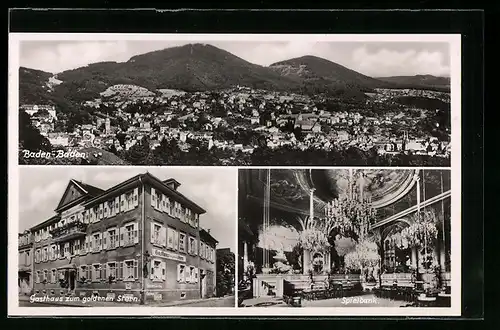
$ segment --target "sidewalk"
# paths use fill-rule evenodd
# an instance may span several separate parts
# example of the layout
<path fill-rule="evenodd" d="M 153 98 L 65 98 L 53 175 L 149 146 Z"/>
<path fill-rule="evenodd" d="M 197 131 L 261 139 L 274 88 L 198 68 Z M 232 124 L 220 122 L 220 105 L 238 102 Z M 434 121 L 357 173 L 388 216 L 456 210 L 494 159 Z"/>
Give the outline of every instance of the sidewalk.
<path fill-rule="evenodd" d="M 145 305 L 141 305 L 138 303 L 122 302 L 124 303 L 116 302 L 88 302 L 84 303 L 80 301 L 72 301 L 74 302 L 66 301 L 58 301 L 34 302 L 33 305 L 40 305 L 40 304 L 52 306 L 82 307 L 111 307 L 109 306 L 118 307 L 140 306 L 151 307 L 169 307 L 180 306 L 204 302 L 216 301 L 219 300 L 227 299 L 235 296 L 225 296 L 223 297 L 216 297 L 200 299 L 196 299 L 184 300 L 168 302 L 158 302 L 152 301 Z M 19 295 L 19 301 L 30 302 L 30 296 L 23 296 Z"/>

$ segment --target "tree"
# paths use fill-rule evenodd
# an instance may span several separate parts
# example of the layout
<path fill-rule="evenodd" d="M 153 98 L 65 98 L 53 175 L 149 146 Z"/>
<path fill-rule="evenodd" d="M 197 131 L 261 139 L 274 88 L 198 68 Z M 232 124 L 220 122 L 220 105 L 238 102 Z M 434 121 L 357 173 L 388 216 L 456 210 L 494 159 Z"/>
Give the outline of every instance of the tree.
<path fill-rule="evenodd" d="M 20 110 L 19 113 L 19 139 L 20 149 L 23 150 L 24 149 L 36 152 L 40 150 L 49 152 L 53 149 L 51 145 L 47 138 L 46 138 L 40 134 L 39 130 L 32 125 L 30 116 L 24 111 Z"/>
<path fill-rule="evenodd" d="M 149 140 L 145 137 L 139 142 L 132 146 L 125 154 L 125 159 L 129 162 L 134 165 L 147 165 L 147 162 L 150 152 Z"/>
<path fill-rule="evenodd" d="M 217 255 L 216 260 L 216 291 L 218 296 L 222 296 L 227 294 L 231 294 L 234 287 L 235 269 L 235 258 L 234 253 L 230 252 L 229 249 L 223 249 L 215 251 Z"/>

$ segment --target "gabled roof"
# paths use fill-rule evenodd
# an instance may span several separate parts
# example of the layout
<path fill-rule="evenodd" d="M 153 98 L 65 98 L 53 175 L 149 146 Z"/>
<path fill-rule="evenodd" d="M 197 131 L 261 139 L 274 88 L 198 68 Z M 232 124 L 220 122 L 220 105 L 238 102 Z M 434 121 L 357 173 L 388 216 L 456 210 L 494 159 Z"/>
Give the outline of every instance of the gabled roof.
<path fill-rule="evenodd" d="M 72 206 L 82 202 L 88 197 L 96 196 L 100 194 L 104 191 L 99 188 L 93 186 L 73 179 L 71 179 L 68 184 L 55 210 L 57 212 L 61 211 L 68 206 Z M 72 196 L 68 196 L 71 192 Z"/>
<path fill-rule="evenodd" d="M 74 182 L 78 184 L 90 194 L 92 195 L 96 195 L 100 194 L 104 192 L 104 190 L 86 183 L 80 182 L 82 181 L 73 180 Z"/>

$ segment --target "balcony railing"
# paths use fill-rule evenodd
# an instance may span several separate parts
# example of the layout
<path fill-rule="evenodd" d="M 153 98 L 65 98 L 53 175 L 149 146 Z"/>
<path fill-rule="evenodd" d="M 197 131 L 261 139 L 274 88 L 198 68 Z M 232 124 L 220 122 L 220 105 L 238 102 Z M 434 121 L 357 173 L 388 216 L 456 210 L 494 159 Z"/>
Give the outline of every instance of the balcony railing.
<path fill-rule="evenodd" d="M 87 224 L 85 224 L 79 221 L 68 223 L 60 227 L 54 229 L 49 232 L 54 240 L 59 242 L 79 237 L 86 235 Z"/>
<path fill-rule="evenodd" d="M 32 239 L 20 238 L 18 242 L 18 248 L 24 248 L 29 247 L 33 244 L 33 240 Z"/>

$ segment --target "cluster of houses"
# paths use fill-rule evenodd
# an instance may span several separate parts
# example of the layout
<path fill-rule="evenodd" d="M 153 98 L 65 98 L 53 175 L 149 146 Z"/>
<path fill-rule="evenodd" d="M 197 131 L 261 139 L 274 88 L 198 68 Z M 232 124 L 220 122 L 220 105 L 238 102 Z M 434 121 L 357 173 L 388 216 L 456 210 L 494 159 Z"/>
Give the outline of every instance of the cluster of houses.
<path fill-rule="evenodd" d="M 47 106 L 35 105 L 21 107 L 31 115 L 34 124 L 55 146 L 86 146 L 90 145 L 107 149 L 113 146 L 117 151 L 128 150 L 139 142 L 145 137 L 149 138 L 151 149 L 157 148 L 164 139 L 177 141 L 182 150 L 189 150 L 188 140 L 196 140 L 204 142 L 208 149 L 214 148 L 252 153 L 257 145 L 244 145 L 214 137 L 214 130 L 251 130 L 264 137 L 269 148 L 279 148 L 287 146 L 303 150 L 310 149 L 323 149 L 356 147 L 363 150 L 368 150 L 376 147 L 380 154 L 389 153 L 411 152 L 445 157 L 449 156 L 450 144 L 431 137 L 410 138 L 407 133 L 403 136 L 396 136 L 389 133 L 388 127 L 394 124 L 411 126 L 415 124 L 417 119 L 407 116 L 403 113 L 387 113 L 383 116 L 369 117 L 363 115 L 362 110 L 329 112 L 322 105 L 324 100 L 319 97 L 315 99 L 297 94 L 273 92 L 238 86 L 232 89 L 216 93 L 206 92 L 187 93 L 173 90 L 162 90 L 156 94 L 142 87 L 131 85 L 116 85 L 110 87 L 101 94 L 101 98 L 86 102 L 83 106 L 99 107 L 103 105 L 114 107 L 113 118 L 126 122 L 128 127 L 125 131 L 111 125 L 110 118 L 95 117 L 93 124 L 76 126 L 74 132 L 58 133 L 52 132 L 54 123 L 57 119 L 55 109 Z M 153 105 L 152 111 L 130 111 L 131 104 L 147 107 Z M 116 137 L 117 133 L 125 134 L 124 143 L 120 143 Z M 380 95 L 392 95 L 393 90 L 383 90 Z M 40 109 L 47 109 L 43 117 L 37 115 Z M 294 133 L 299 129 L 302 134 L 300 138 Z M 202 125 L 194 125 L 199 122 L 203 118 Z M 377 128 L 376 133 L 369 128 Z"/>

